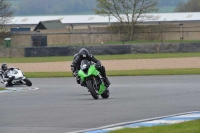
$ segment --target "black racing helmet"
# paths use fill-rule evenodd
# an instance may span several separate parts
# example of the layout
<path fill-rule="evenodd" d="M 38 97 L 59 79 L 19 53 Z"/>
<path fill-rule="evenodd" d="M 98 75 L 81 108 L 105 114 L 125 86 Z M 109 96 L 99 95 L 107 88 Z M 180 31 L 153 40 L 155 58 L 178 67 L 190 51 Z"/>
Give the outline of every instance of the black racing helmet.
<path fill-rule="evenodd" d="M 3 63 L 1 66 L 1 68 L 4 72 L 5 71 L 8 69 L 7 64 Z"/>
<path fill-rule="evenodd" d="M 89 56 L 89 53 L 87 49 L 83 48 L 79 51 L 79 55 L 83 58 L 85 58 Z"/>

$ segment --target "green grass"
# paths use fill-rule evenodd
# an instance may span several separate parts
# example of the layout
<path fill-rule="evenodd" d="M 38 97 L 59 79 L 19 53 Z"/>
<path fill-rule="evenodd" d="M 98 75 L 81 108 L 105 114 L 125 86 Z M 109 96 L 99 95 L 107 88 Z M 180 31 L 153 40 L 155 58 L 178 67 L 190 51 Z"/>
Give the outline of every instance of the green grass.
<path fill-rule="evenodd" d="M 72 77 L 72 73 L 70 72 L 25 72 L 25 76 L 28 78 L 45 78 L 60 77 Z"/>
<path fill-rule="evenodd" d="M 190 57 L 200 57 L 200 52 L 196 52 L 192 53 L 163 53 L 145 54 L 132 54 L 114 55 L 95 55 L 96 58 L 100 60 L 115 60 L 132 59 L 148 59 L 165 58 L 173 58 Z M 3 62 L 8 63 L 28 63 L 45 62 L 57 62 L 68 61 L 72 61 L 73 57 L 74 56 L 63 56 L 61 57 L 36 57 L 12 58 L 0 58 L 0 62 L 3 63 Z"/>
<path fill-rule="evenodd" d="M 134 129 L 130 128 L 123 129 L 109 132 L 110 133 L 200 133 L 200 120 L 195 120 L 197 121 L 192 121 L 176 124 L 160 126 L 149 127 L 135 128 Z"/>
<path fill-rule="evenodd" d="M 5 90 L 7 89 L 0 87 L 0 91 Z"/>
<path fill-rule="evenodd" d="M 143 76 L 160 75 L 189 75 L 200 74 L 200 68 L 189 68 L 187 69 L 167 69 L 149 70 L 125 70 L 111 71 L 107 71 L 107 75 L 110 76 Z M 60 77 L 72 77 L 72 73 L 70 72 L 26 72 L 25 75 L 28 78 L 43 78 Z"/>
<path fill-rule="evenodd" d="M 153 41 L 145 40 L 136 40 L 134 41 L 128 41 L 124 42 L 125 45 L 126 44 L 130 44 L 128 45 L 133 44 L 150 44 L 157 43 L 155 44 L 160 43 L 161 43 L 161 40 L 151 40 Z M 199 43 L 200 41 L 200 40 L 164 40 L 163 43 Z M 111 45 L 112 44 L 117 44 L 122 45 L 123 43 L 121 42 L 106 42 L 102 45 L 107 45 L 107 44 Z"/>

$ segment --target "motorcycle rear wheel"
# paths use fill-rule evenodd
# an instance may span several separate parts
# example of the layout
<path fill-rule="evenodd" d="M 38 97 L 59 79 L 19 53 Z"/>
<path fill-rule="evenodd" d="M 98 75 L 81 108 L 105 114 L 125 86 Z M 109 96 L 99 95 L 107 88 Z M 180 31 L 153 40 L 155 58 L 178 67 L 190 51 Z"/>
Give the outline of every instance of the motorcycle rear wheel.
<path fill-rule="evenodd" d="M 96 92 L 94 87 L 93 84 L 92 80 L 88 80 L 86 81 L 87 87 L 89 90 L 91 94 L 94 99 L 98 99 L 99 97 L 99 96 Z"/>
<path fill-rule="evenodd" d="M 25 81 L 27 86 L 32 86 L 32 83 L 29 79 L 25 78 L 24 81 Z"/>

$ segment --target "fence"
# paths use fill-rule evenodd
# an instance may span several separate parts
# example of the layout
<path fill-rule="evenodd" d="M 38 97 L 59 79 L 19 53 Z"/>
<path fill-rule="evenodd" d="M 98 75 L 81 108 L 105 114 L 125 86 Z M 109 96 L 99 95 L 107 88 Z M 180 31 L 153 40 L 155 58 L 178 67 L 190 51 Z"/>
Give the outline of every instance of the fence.
<path fill-rule="evenodd" d="M 170 44 L 135 44 L 131 45 L 109 46 L 85 46 L 90 52 L 91 54 L 98 55 L 106 55 L 125 54 L 146 53 L 160 53 L 179 52 L 200 52 L 200 43 L 188 43 L 172 44 L 168 43 Z M 70 46 L 66 47 L 39 47 L 19 48 L 0 48 L 0 57 L 34 57 L 53 56 L 72 56 L 76 53 L 82 48 L 84 48 L 81 46 Z"/>
<path fill-rule="evenodd" d="M 25 48 L 24 50 L 25 52 L 24 56 L 27 57 L 33 57 L 50 56 L 72 56 L 76 53 L 78 53 L 81 48 L 84 48 L 80 46 L 70 46 L 68 47 L 49 47 L 31 48 Z M 131 53 L 131 46 L 129 45 L 125 45 L 127 46 L 86 46 L 85 48 L 90 51 L 91 54 L 100 55 L 107 55 L 120 54 L 124 54 Z"/>
<path fill-rule="evenodd" d="M 68 46 L 77 45 L 81 46 L 90 45 L 99 45 L 106 42 L 118 42 L 123 40 L 124 33 L 119 31 L 117 32 L 112 32 L 110 31 L 105 27 L 92 28 L 88 27 L 88 29 L 68 29 L 60 31 L 61 30 L 57 31 L 45 30 L 38 32 L 27 32 L 13 33 L 10 35 L 12 39 L 12 46 L 18 47 L 19 46 L 31 46 L 32 42 L 31 41 L 31 36 L 44 35 L 48 36 L 47 37 L 47 42 L 48 46 Z M 134 32 L 134 38 L 137 40 L 150 40 L 148 41 L 157 40 L 165 41 L 168 40 L 200 40 L 200 23 L 181 24 L 179 23 L 164 23 L 157 25 L 143 26 L 143 28 L 136 28 Z"/>

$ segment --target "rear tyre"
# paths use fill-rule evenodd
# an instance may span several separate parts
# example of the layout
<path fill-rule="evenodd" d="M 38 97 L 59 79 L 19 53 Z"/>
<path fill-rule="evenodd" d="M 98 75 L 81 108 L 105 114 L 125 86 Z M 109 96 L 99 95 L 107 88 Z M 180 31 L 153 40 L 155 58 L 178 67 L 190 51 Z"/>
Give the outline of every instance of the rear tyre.
<path fill-rule="evenodd" d="M 86 83 L 87 87 L 89 90 L 91 94 L 94 99 L 98 99 L 99 97 L 99 96 L 96 92 L 94 86 L 93 88 L 92 80 L 87 80 Z"/>
<path fill-rule="evenodd" d="M 29 79 L 25 78 L 24 81 L 25 81 L 27 86 L 32 86 L 32 83 Z"/>
<path fill-rule="evenodd" d="M 100 96 L 103 98 L 108 98 L 110 94 L 109 91 L 110 90 L 105 90 L 105 92 Z"/>

